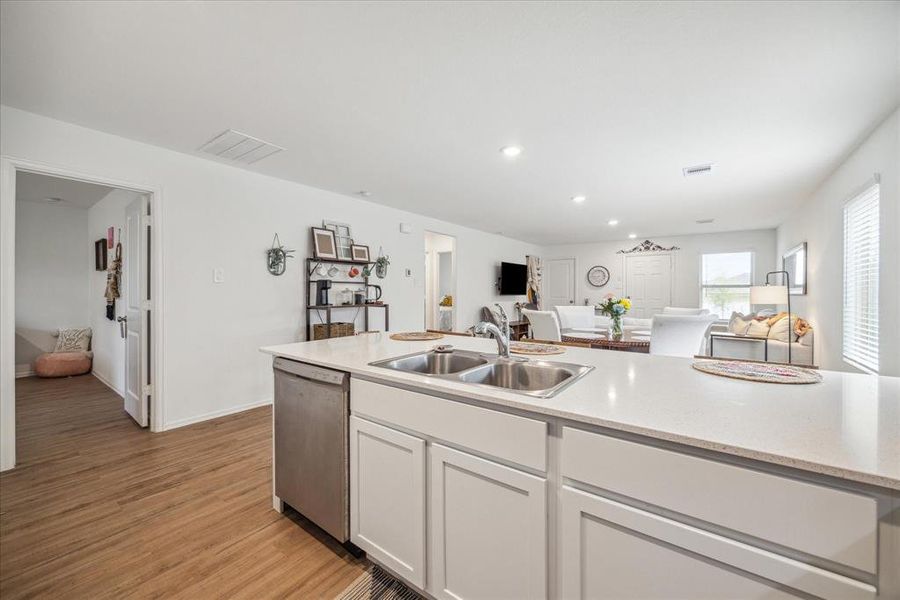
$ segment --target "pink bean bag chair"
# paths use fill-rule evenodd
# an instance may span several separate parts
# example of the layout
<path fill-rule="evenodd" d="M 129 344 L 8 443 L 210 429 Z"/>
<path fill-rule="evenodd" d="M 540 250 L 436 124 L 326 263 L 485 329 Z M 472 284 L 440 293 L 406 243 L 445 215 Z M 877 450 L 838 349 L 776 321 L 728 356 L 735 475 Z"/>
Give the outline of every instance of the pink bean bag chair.
<path fill-rule="evenodd" d="M 74 351 L 72 352 L 54 352 L 41 354 L 35 359 L 34 368 L 35 374 L 39 377 L 51 378 L 78 375 L 89 373 L 92 368 L 92 351 Z"/>

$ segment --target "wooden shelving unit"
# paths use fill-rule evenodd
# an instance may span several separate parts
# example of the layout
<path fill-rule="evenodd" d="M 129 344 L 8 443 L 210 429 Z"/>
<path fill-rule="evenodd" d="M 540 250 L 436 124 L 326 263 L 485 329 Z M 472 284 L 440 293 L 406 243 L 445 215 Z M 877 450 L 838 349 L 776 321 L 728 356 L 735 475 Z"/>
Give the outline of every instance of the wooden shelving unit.
<path fill-rule="evenodd" d="M 306 341 L 312 340 L 312 325 L 310 317 L 314 310 L 318 315 L 321 311 L 325 311 L 326 336 L 331 338 L 332 311 L 347 309 L 362 309 L 364 316 L 364 331 L 369 331 L 369 311 L 373 308 L 384 308 L 384 316 L 385 330 L 389 330 L 389 305 L 385 303 L 374 303 L 339 305 L 338 304 L 324 305 L 311 304 L 310 295 L 313 291 L 313 282 L 318 281 L 312 277 L 320 264 L 335 265 L 357 266 L 361 268 L 373 264 L 373 261 L 359 261 L 334 259 L 306 258 L 305 294 L 306 316 Z M 332 285 L 336 283 L 362 285 L 365 292 L 370 277 L 361 277 L 356 279 L 345 279 L 341 280 L 331 279 Z"/>

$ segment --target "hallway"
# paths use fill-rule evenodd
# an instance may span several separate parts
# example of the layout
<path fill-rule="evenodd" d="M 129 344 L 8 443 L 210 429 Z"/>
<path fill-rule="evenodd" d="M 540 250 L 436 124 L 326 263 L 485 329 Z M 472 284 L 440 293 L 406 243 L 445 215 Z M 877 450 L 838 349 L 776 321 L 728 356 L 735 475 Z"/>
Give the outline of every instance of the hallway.
<path fill-rule="evenodd" d="M 0 475 L 0 595 L 6 600 L 25 597 L 99 598 L 103 597 L 264 598 L 274 597 L 333 598 L 366 568 L 294 512 L 289 519 L 271 509 L 271 408 L 265 407 L 154 435 L 137 427 L 122 409 L 122 400 L 94 377 L 88 376 L 51 380 L 28 378 L 16 380 L 17 447 L 18 467 Z"/>

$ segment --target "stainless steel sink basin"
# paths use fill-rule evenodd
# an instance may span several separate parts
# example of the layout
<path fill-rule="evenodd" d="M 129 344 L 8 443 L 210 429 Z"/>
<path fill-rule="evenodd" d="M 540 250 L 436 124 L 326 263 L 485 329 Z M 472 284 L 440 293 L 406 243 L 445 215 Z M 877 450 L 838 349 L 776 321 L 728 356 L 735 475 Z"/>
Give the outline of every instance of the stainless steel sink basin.
<path fill-rule="evenodd" d="M 454 352 L 450 353 L 437 353 L 429 350 L 429 352 L 383 361 L 374 364 L 390 369 L 434 375 L 449 374 L 457 373 L 475 367 L 488 364 L 488 360 L 478 355 Z"/>
<path fill-rule="evenodd" d="M 459 377 L 462 381 L 516 390 L 533 392 L 551 389 L 576 376 L 576 372 L 568 368 L 545 363 L 519 362 L 504 361 L 491 364 L 462 373 Z"/>
<path fill-rule="evenodd" d="M 528 360 L 523 358 L 503 359 L 499 356 L 459 350 L 449 353 L 439 353 L 428 351 L 370 363 L 374 366 L 413 373 L 480 386 L 493 387 L 541 398 L 551 397 L 589 372 L 593 367 L 543 360 Z"/>

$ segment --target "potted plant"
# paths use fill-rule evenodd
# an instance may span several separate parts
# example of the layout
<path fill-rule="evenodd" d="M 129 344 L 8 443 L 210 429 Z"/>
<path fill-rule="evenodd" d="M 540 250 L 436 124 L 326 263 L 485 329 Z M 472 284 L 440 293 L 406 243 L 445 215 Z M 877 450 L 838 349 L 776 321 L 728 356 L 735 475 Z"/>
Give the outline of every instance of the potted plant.
<path fill-rule="evenodd" d="M 602 302 L 597 306 L 602 314 L 609 316 L 611 320 L 609 328 L 608 336 L 610 340 L 618 341 L 622 339 L 623 335 L 623 330 L 622 321 L 623 317 L 631 307 L 631 302 L 629 298 L 618 298 L 611 294 L 607 294 Z"/>
<path fill-rule="evenodd" d="M 387 266 L 390 264 L 389 257 L 385 255 L 380 255 L 375 262 L 375 273 L 377 277 L 382 279 L 386 277 L 387 271 Z"/>

